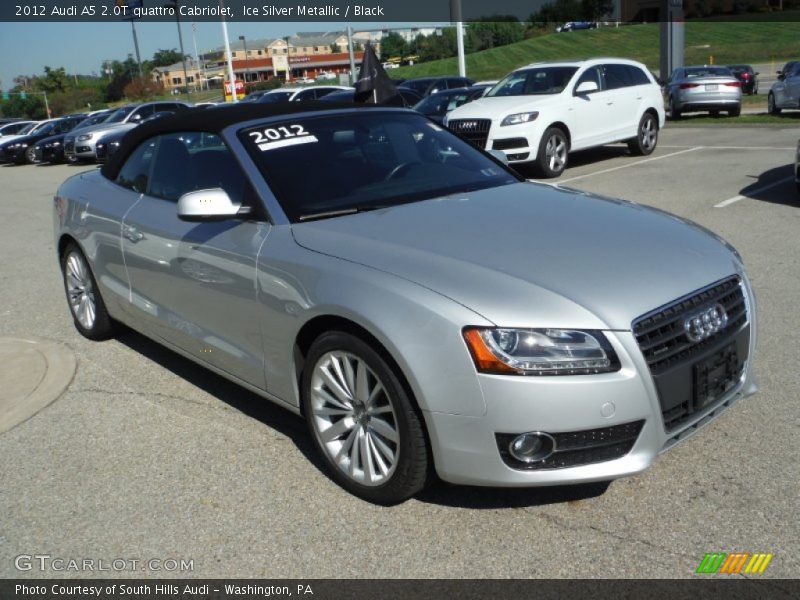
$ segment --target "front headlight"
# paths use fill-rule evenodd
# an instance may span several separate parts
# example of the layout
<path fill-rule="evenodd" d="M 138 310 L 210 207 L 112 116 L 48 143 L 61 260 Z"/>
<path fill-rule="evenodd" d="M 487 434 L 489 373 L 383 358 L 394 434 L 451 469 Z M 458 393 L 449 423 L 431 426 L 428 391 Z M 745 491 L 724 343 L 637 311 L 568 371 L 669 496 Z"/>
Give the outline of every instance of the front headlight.
<path fill-rule="evenodd" d="M 77 141 L 86 141 L 91 139 L 93 135 L 92 133 L 88 133 L 86 134 L 82 134 L 77 137 Z"/>
<path fill-rule="evenodd" d="M 501 126 L 516 125 L 534 121 L 538 116 L 540 112 L 535 111 L 531 112 L 528 112 L 512 114 L 505 117 L 501 122 Z"/>
<path fill-rule="evenodd" d="M 478 370 L 485 373 L 527 375 L 575 375 L 603 373 L 619 370 L 620 364 L 606 337 L 599 331 L 584 331 L 560 329 L 474 328 L 464 329 L 463 335 Z"/>

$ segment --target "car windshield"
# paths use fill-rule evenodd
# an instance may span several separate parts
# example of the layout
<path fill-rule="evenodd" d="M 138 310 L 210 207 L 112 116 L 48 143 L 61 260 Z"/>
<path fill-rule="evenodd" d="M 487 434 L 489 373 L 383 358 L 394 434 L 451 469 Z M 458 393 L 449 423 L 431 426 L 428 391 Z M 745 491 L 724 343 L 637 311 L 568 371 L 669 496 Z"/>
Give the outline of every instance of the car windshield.
<path fill-rule="evenodd" d="M 410 80 L 404 81 L 401 85 L 414 91 L 421 95 L 423 95 L 434 81 L 433 79 L 426 79 L 424 80 Z"/>
<path fill-rule="evenodd" d="M 443 116 L 448 112 L 467 102 L 471 92 L 461 91 L 459 92 L 446 92 L 434 94 L 425 98 L 414 106 L 413 109 L 423 114 L 428 115 Z"/>
<path fill-rule="evenodd" d="M 120 123 L 137 107 L 133 106 L 129 106 L 127 107 L 123 107 L 118 109 L 113 113 L 108 118 L 104 123 Z"/>
<path fill-rule="evenodd" d="M 101 123 L 106 122 L 113 113 L 108 113 L 106 114 L 99 114 L 85 119 L 78 124 L 75 129 L 83 128 Z"/>
<path fill-rule="evenodd" d="M 561 93 L 567 85 L 577 70 L 577 67 L 567 66 L 548 66 L 515 71 L 503 79 L 486 94 L 487 97 L 500 96 L 548 95 Z"/>
<path fill-rule="evenodd" d="M 732 76 L 730 69 L 723 67 L 695 67 L 695 68 L 686 68 L 686 75 L 689 79 L 702 77 L 727 76 Z"/>
<path fill-rule="evenodd" d="M 49 121 L 35 131 L 36 136 L 41 134 L 45 135 L 49 133 L 55 129 L 57 125 L 62 126 L 62 121 Z"/>
<path fill-rule="evenodd" d="M 25 135 L 31 132 L 40 123 L 34 122 L 27 125 L 23 128 L 17 132 L 17 135 Z"/>
<path fill-rule="evenodd" d="M 271 92 L 260 97 L 257 102 L 266 103 L 278 103 L 288 101 L 292 94 L 292 92 Z"/>
<path fill-rule="evenodd" d="M 294 118 L 242 130 L 239 135 L 290 220 L 297 222 L 380 208 L 448 195 L 505 185 L 519 181 L 517 177 L 481 152 L 443 128 L 416 114 L 366 110 L 354 113 Z"/>

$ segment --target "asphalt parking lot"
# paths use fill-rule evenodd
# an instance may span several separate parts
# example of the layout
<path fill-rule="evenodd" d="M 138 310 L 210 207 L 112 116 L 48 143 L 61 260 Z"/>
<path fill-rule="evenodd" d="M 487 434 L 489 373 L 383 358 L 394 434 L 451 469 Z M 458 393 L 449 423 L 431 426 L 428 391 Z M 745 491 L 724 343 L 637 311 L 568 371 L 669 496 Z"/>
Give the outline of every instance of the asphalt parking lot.
<path fill-rule="evenodd" d="M 800 296 L 800 197 L 790 177 L 800 127 L 682 127 L 664 129 L 656 153 L 646 158 L 629 156 L 624 146 L 610 146 L 572 156 L 559 185 L 642 202 L 690 218 L 725 237 L 742 253 L 759 300 L 760 343 L 756 357 L 761 393 L 735 405 L 713 424 L 663 456 L 643 475 L 614 482 L 605 491 L 594 487 L 517 490 L 466 488 L 438 484 L 417 498 L 390 509 L 370 505 L 346 493 L 325 476 L 301 420 L 130 331 L 110 342 L 94 343 L 79 337 L 70 320 L 53 248 L 51 207 L 54 190 L 65 177 L 80 170 L 69 166 L 0 167 L 0 336 L 34 336 L 64 342 L 76 353 L 78 366 L 73 381 L 59 399 L 0 438 L 0 578 L 100 576 L 95 572 L 16 570 L 15 556 L 40 554 L 67 559 L 192 560 L 192 571 L 106 571 L 103 576 L 504 578 L 509 577 L 691 577 L 706 552 L 769 552 L 775 555 L 762 578 L 794 578 L 800 567 L 800 522 L 797 518 L 800 474 L 800 384 L 797 300 Z"/>

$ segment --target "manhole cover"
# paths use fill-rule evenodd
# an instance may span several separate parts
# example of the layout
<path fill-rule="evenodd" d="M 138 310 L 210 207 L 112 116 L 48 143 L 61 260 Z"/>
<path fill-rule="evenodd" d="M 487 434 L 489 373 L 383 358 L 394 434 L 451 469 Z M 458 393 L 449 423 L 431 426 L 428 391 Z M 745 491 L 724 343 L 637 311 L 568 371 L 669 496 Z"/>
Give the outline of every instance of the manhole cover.
<path fill-rule="evenodd" d="M 37 338 L 16 338 L 0 337 L 0 433 L 6 432 L 29 418 L 58 398 L 70 383 L 76 369 L 76 360 L 73 352 L 64 345 L 53 341 Z"/>

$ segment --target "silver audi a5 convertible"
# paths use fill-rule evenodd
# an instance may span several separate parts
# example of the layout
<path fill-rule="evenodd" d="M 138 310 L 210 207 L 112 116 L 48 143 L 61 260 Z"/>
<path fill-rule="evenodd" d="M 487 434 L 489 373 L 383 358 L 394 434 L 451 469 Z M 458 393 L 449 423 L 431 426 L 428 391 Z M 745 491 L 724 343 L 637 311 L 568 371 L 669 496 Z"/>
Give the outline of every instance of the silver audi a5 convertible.
<path fill-rule="evenodd" d="M 642 472 L 661 453 L 700 429 L 739 399 L 757 391 L 752 362 L 756 340 L 756 302 L 739 254 L 719 236 L 676 216 L 632 203 L 525 181 L 499 161 L 418 114 L 401 109 L 296 103 L 281 106 L 245 105 L 187 111 L 135 128 L 104 168 L 70 177 L 54 198 L 55 239 L 69 307 L 78 332 L 94 341 L 111 337 L 120 322 L 303 417 L 332 478 L 355 495 L 380 504 L 398 503 L 420 491 L 434 476 L 456 484 L 527 487 L 605 481 Z"/>

